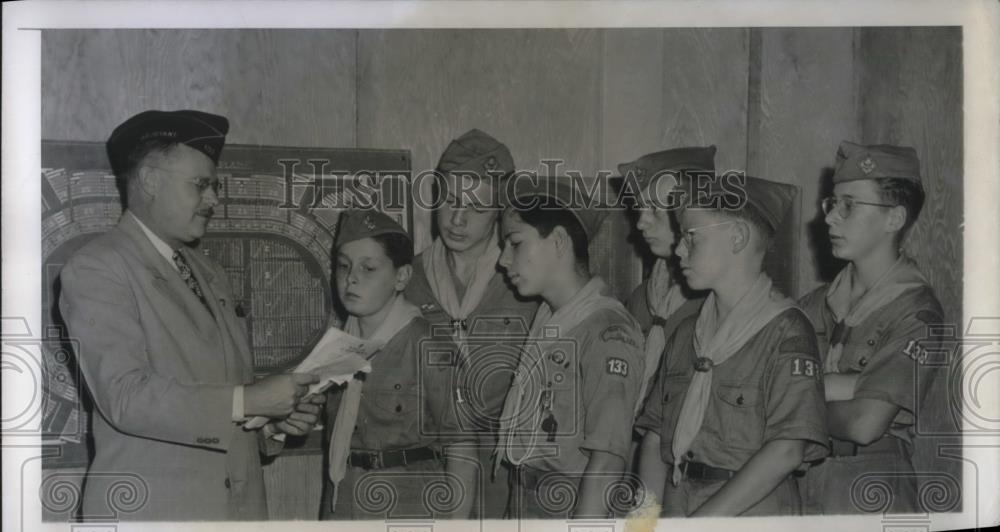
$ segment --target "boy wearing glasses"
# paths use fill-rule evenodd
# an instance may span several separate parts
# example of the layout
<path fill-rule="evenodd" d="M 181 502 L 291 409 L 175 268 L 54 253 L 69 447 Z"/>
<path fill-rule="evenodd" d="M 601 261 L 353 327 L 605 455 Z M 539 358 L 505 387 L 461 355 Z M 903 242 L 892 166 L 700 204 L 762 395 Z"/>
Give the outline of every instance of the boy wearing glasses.
<path fill-rule="evenodd" d="M 815 327 L 823 363 L 828 429 L 831 436 L 831 456 L 812 467 L 800 483 L 807 513 L 841 514 L 868 511 L 910 513 L 918 511 L 914 473 L 910 462 L 914 419 L 924 395 L 934 374 L 926 362 L 935 340 L 927 335 L 927 325 L 942 322 L 942 309 L 926 279 L 900 248 L 903 238 L 917 219 L 924 200 L 917 155 L 912 148 L 882 145 L 864 146 L 845 141 L 839 147 L 834 177 L 834 196 L 822 201 L 834 257 L 850 261 L 831 284 L 819 287 L 799 301 Z M 886 507 L 875 507 L 851 496 L 874 482 L 890 487 L 891 498 Z"/>
<path fill-rule="evenodd" d="M 792 187 L 748 176 L 738 189 L 726 188 L 733 181 L 713 181 L 706 197 L 704 185 L 685 187 L 699 196 L 686 201 L 679 214 L 682 239 L 676 252 L 690 288 L 711 290 L 698 314 L 683 321 L 667 342 L 663 364 L 636 426 L 647 430 L 640 452 L 639 473 L 649 501 L 651 491 L 662 503 L 662 516 L 721 516 L 798 514 L 801 506 L 793 474 L 805 462 L 827 455 L 821 368 L 812 325 L 794 302 L 776 290 L 762 267 L 765 252 L 792 199 Z"/>

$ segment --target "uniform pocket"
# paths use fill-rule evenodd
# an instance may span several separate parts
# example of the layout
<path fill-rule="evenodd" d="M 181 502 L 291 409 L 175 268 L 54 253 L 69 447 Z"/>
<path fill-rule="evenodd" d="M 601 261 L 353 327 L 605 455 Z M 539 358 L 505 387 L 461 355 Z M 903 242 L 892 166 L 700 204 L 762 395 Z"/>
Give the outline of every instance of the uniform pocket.
<path fill-rule="evenodd" d="M 716 423 L 703 425 L 703 430 L 713 430 L 717 432 L 720 439 L 735 448 L 756 450 L 762 446 L 764 421 L 760 404 L 762 398 L 759 390 L 756 386 L 732 383 L 719 383 L 713 395 L 715 399 Z"/>

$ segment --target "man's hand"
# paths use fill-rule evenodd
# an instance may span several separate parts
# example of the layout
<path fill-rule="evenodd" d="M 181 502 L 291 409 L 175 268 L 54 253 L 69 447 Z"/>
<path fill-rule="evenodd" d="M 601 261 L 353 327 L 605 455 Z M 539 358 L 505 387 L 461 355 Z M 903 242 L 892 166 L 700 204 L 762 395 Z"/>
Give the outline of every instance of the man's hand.
<path fill-rule="evenodd" d="M 278 431 L 295 436 L 302 436 L 308 434 L 317 423 L 319 414 L 327 396 L 323 393 L 310 395 L 304 398 L 297 404 L 294 411 L 285 419 L 276 423 L 275 427 Z"/>
<path fill-rule="evenodd" d="M 246 416 L 264 416 L 274 418 L 285 418 L 293 412 L 299 399 L 306 393 L 308 385 L 318 382 L 318 377 L 310 374 L 286 373 L 267 377 L 253 384 L 244 386 L 244 408 Z"/>

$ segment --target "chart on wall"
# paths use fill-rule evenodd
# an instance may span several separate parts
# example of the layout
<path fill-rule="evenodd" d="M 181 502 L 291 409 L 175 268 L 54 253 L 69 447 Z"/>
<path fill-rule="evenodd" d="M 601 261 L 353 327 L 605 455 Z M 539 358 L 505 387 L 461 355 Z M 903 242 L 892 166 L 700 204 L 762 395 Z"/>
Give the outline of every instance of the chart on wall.
<path fill-rule="evenodd" d="M 226 271 L 234 293 L 237 313 L 246 319 L 257 374 L 279 372 L 295 365 L 318 340 L 333 312 L 330 259 L 339 214 L 347 208 L 377 208 L 412 231 L 412 209 L 410 155 L 406 150 L 279 147 L 275 146 L 227 145 L 218 164 L 220 202 L 197 249 L 220 264 Z M 41 174 L 43 299 L 45 398 L 43 421 L 48 441 L 55 445 L 47 466 L 87 464 L 87 409 L 85 394 L 80 393 L 83 382 L 73 354 L 75 350 L 58 310 L 59 272 L 69 257 L 89 240 L 115 226 L 123 210 L 117 183 L 109 168 L 103 142 L 43 141 Z"/>

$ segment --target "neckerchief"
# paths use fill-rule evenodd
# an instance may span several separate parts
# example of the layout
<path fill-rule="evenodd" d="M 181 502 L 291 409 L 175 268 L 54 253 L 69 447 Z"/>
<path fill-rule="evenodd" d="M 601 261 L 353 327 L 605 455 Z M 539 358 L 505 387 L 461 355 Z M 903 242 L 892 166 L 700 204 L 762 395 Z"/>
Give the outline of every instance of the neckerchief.
<path fill-rule="evenodd" d="M 762 272 L 749 290 L 740 299 L 722 322 L 718 323 L 717 298 L 714 292 L 709 295 L 701 309 L 695 325 L 694 350 L 698 357 L 708 361 L 699 360 L 698 369 L 693 376 L 682 404 L 675 429 L 672 447 L 674 457 L 673 482 L 676 487 L 681 477 L 681 465 L 701 427 L 711 395 L 712 367 L 723 363 L 742 348 L 753 336 L 782 312 L 795 306 L 793 301 L 772 288 L 772 280 Z"/>
<path fill-rule="evenodd" d="M 666 340 L 663 322 L 688 300 L 682 293 L 681 286 L 673 281 L 666 259 L 661 258 L 656 261 L 647 283 L 646 291 L 647 305 L 654 322 L 647 335 L 644 350 L 645 369 L 640 391 L 635 408 L 635 414 L 638 415 L 647 391 L 654 376 L 665 347 Z"/>
<path fill-rule="evenodd" d="M 848 264 L 837 276 L 828 288 L 826 296 L 827 305 L 833 315 L 836 324 L 828 339 L 830 345 L 824 365 L 824 372 L 829 373 L 839 372 L 839 362 L 842 356 L 843 350 L 852 328 L 867 320 L 871 314 L 897 298 L 905 291 L 929 284 L 912 260 L 901 254 L 895 263 L 877 280 L 868 289 L 852 307 L 850 299 L 855 280 L 855 268 L 853 263 Z"/>
<path fill-rule="evenodd" d="M 623 305 L 611 295 L 610 289 L 600 277 L 594 277 L 577 292 L 569 302 L 553 313 L 548 303 L 541 304 L 531 326 L 531 331 L 521 351 L 517 370 L 505 400 L 501 416 L 498 443 L 494 456 L 494 472 L 498 469 L 501 460 L 505 459 L 516 466 L 530 458 L 537 436 L 539 410 L 535 405 L 539 404 L 541 393 L 544 383 L 540 382 L 542 376 L 539 369 L 542 353 L 535 339 L 552 337 L 543 334 L 543 330 L 555 327 L 558 332 L 557 338 L 565 338 L 569 332 L 594 313 L 605 309 L 617 311 L 631 319 Z M 529 445 L 521 458 L 514 457 L 509 443 L 515 430 L 528 432 L 532 435 Z M 529 404 L 531 408 L 521 409 L 521 403 Z"/>
<path fill-rule="evenodd" d="M 454 323 L 463 324 L 482 300 L 490 281 L 496 273 L 496 265 L 501 253 L 494 230 L 485 252 L 477 260 L 471 281 L 465 290 L 463 298 L 459 298 L 448 261 L 448 251 L 441 238 L 435 239 L 428 250 L 423 254 L 422 261 L 428 283 L 432 293 L 443 309 L 452 319 Z M 465 336 L 464 331 L 465 325 L 453 327 L 455 339 L 461 348 Z"/>
<path fill-rule="evenodd" d="M 362 395 L 363 381 L 351 379 L 343 393 L 337 412 L 331 435 L 329 451 L 329 476 L 335 487 L 345 477 L 351 438 L 356 422 Z M 381 342 L 383 346 L 387 343 L 415 318 L 421 316 L 419 308 L 411 303 L 399 293 L 390 304 L 392 307 L 383 322 L 368 339 Z M 345 323 L 344 331 L 354 336 L 362 337 L 357 317 L 350 316 Z M 376 351 L 372 356 L 373 359 L 380 351 Z"/>

